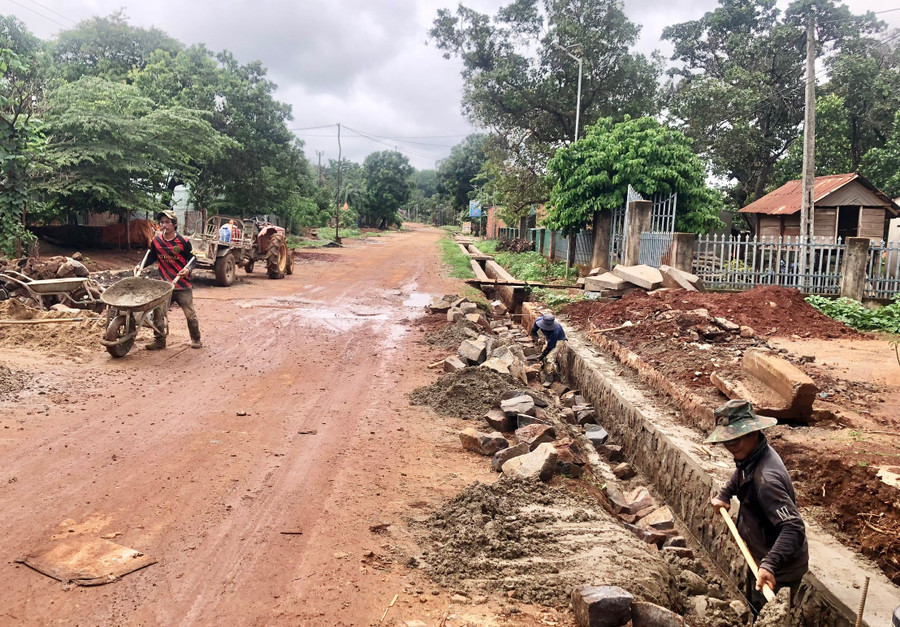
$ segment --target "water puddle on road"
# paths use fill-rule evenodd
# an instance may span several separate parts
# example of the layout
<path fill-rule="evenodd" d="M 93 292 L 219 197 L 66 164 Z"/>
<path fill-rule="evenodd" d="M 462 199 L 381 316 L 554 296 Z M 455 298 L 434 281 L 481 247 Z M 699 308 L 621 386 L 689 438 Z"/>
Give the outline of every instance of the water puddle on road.
<path fill-rule="evenodd" d="M 425 308 L 431 301 L 432 295 L 427 293 L 422 293 L 412 292 L 402 303 L 403 306 L 408 307 Z"/>

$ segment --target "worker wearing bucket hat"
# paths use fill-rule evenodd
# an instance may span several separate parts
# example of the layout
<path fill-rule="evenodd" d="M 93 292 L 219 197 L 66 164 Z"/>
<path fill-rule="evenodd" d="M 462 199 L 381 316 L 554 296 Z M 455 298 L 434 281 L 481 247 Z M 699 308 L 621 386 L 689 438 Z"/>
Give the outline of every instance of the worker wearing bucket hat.
<path fill-rule="evenodd" d="M 808 549 L 805 526 L 798 510 L 793 485 L 781 458 L 768 443 L 763 430 L 778 424 L 776 419 L 757 415 L 749 401 L 736 399 L 729 401 L 714 411 L 716 426 L 705 442 L 723 444 L 734 458 L 736 469 L 726 484 L 711 501 L 714 508 L 729 510 L 731 498 L 736 496 L 740 504 L 737 527 L 751 554 L 759 566 L 759 575 L 755 582 L 748 570 L 747 596 L 755 615 L 766 602 L 761 591 L 765 583 L 776 591 L 789 586 L 793 598 L 808 567 Z"/>
<path fill-rule="evenodd" d="M 558 342 L 566 341 L 567 337 L 562 327 L 552 312 L 545 311 L 534 323 L 529 334 L 536 343 L 539 331 L 546 337 L 546 345 L 540 355 L 540 359 L 543 363 L 542 372 L 544 383 L 549 385 L 555 377 L 557 371 L 556 362 L 556 357 L 558 349 Z"/>

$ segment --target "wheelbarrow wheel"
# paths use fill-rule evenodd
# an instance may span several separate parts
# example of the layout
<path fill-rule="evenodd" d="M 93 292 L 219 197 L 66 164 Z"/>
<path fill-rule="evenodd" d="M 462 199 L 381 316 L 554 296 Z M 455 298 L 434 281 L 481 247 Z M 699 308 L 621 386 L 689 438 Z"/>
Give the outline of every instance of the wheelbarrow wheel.
<path fill-rule="evenodd" d="M 112 319 L 107 328 L 104 339 L 110 342 L 114 342 L 129 334 L 128 323 L 128 319 L 126 315 L 119 315 Z M 115 358 L 120 358 L 125 356 L 133 346 L 135 341 L 135 337 L 131 337 L 130 339 L 113 345 L 107 345 L 106 348 L 110 355 Z"/>

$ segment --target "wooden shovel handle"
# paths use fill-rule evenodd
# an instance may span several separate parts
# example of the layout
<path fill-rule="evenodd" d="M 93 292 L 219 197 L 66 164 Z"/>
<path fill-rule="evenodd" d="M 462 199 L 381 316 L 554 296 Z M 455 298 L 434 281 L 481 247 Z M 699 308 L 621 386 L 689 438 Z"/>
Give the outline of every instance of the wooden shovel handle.
<path fill-rule="evenodd" d="M 139 276 L 142 272 L 146 263 L 146 261 L 149 255 L 150 249 L 148 248 L 139 267 L 139 268 L 135 273 L 134 271 L 134 276 Z"/>
<path fill-rule="evenodd" d="M 758 567 L 747 546 L 741 537 L 728 511 L 724 508 L 716 508 L 722 516 L 731 533 L 738 545 L 742 553 L 754 576 L 758 579 Z M 763 594 L 767 601 L 773 601 L 775 597 L 775 593 L 767 583 L 762 590 Z"/>

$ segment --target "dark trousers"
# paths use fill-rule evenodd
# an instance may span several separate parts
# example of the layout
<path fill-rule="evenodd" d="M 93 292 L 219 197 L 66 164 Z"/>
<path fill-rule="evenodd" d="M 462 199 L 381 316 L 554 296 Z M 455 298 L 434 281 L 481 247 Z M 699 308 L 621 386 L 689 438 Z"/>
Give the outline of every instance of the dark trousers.
<path fill-rule="evenodd" d="M 186 318 L 191 341 L 200 341 L 201 338 L 198 319 L 193 304 L 193 295 L 191 289 L 174 290 L 169 303 L 158 308 L 154 313 L 154 317 L 160 316 L 157 319 L 161 320 L 167 317 L 167 312 L 170 308 L 172 303 L 177 303 L 184 313 Z M 156 340 L 165 341 L 167 335 L 156 332 L 154 334 Z M 167 325 L 157 325 L 167 332 L 169 327 Z"/>

